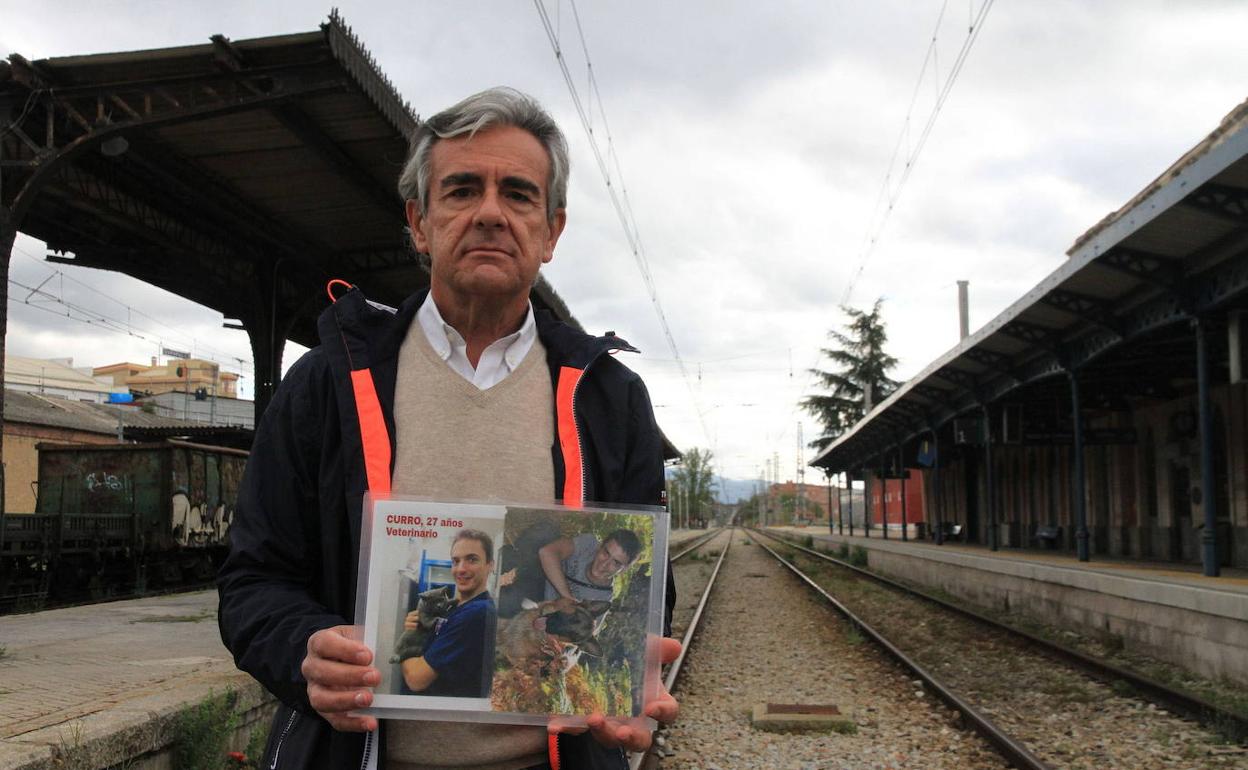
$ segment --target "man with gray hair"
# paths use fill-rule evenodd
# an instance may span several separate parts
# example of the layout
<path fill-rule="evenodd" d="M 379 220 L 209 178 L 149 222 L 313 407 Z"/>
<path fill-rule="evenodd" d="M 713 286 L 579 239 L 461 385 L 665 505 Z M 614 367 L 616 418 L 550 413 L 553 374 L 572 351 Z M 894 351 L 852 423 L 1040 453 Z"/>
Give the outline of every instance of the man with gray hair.
<path fill-rule="evenodd" d="M 318 320 L 321 343 L 291 368 L 261 422 L 240 493 L 229 556 L 219 576 L 221 632 L 239 667 L 253 675 L 282 701 L 266 751 L 266 766 L 305 768 L 385 767 L 394 770 L 470 767 L 490 770 L 624 768 L 623 749 L 642 749 L 651 742 L 648 732 L 592 715 L 588 733 L 550 735 L 541 727 L 385 720 L 348 713 L 372 703 L 372 688 L 382 681 L 371 650 L 352 638 L 361 505 L 365 490 L 447 499 L 488 498 L 530 502 L 660 504 L 664 485 L 660 436 L 645 386 L 610 353 L 634 349 L 613 334 L 591 337 L 532 307 L 528 297 L 541 265 L 550 261 L 566 222 L 568 152 L 563 133 L 534 99 L 509 88 L 494 88 L 468 98 L 418 126 L 399 184 L 413 247 L 429 258 L 430 288 L 393 309 L 368 301 L 352 286 Z M 677 703 L 666 693 L 645 711 L 661 723 L 675 719 Z M 663 657 L 675 658 L 680 644 L 667 639 Z M 675 590 L 668 570 L 668 620 Z"/>

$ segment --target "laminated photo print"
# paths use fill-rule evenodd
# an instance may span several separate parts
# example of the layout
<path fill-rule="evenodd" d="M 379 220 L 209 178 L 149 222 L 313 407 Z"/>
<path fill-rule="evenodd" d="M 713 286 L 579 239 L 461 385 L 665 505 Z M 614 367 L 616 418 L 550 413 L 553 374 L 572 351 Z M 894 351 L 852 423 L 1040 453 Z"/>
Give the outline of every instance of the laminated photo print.
<path fill-rule="evenodd" d="M 360 712 L 383 717 L 542 724 L 557 716 L 562 724 L 581 726 L 592 712 L 653 727 L 641 710 L 659 691 L 658 641 L 662 630 L 666 564 L 667 514 L 660 509 L 440 501 L 398 496 L 366 497 L 362 526 L 357 628 L 382 674 L 371 708 Z"/>

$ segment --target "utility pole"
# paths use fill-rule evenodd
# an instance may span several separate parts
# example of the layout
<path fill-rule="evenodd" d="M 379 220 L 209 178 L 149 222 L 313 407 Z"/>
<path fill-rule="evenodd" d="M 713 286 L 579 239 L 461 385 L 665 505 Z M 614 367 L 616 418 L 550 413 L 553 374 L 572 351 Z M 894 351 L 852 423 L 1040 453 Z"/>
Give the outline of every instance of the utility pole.
<path fill-rule="evenodd" d="M 803 433 L 803 428 L 802 423 L 798 420 L 797 427 L 796 466 L 797 492 L 797 499 L 795 502 L 795 516 L 804 518 L 805 501 L 804 488 Z"/>

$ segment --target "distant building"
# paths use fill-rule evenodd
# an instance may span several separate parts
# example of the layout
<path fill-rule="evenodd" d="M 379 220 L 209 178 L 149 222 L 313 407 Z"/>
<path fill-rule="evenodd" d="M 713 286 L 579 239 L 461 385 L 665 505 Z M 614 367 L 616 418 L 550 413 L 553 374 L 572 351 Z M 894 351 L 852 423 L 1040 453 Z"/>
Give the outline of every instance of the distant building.
<path fill-rule="evenodd" d="M 141 398 L 141 402 L 155 414 L 161 417 L 221 426 L 239 426 L 250 429 L 255 427 L 255 402 L 251 400 L 242 400 L 234 398 L 218 398 L 205 394 L 173 392 L 167 392 L 154 396 Z"/>
<path fill-rule="evenodd" d="M 205 397 L 237 398 L 237 382 L 240 375 L 222 370 L 219 363 L 200 359 L 172 359 L 160 366 L 153 358 L 151 366 L 126 362 L 96 368 L 92 371 L 96 377 L 109 378 L 116 386 L 124 386 L 136 394 L 156 396 L 165 393 L 201 394 Z"/>
<path fill-rule="evenodd" d="M 126 393 L 125 387 L 116 387 L 110 379 L 94 377 L 90 372 L 74 368 L 70 358 L 43 359 L 6 355 L 4 361 L 4 388 L 15 391 L 96 403 L 109 403 L 111 393 Z"/>
<path fill-rule="evenodd" d="M 19 391 L 10 388 L 5 390 L 3 433 L 4 483 L 4 511 L 14 513 L 32 513 L 35 509 L 35 493 L 38 475 L 37 444 L 44 442 L 75 444 L 115 444 L 120 442 L 121 431 L 132 428 L 169 429 L 187 427 L 188 423 L 151 414 L 133 406 L 113 405 Z"/>

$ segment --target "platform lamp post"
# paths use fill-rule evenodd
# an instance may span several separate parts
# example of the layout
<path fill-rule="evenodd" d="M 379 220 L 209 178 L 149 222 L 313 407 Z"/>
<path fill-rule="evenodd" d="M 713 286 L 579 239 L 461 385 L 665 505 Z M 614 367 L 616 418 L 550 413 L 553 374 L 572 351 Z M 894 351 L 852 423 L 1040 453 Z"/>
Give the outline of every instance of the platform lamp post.
<path fill-rule="evenodd" d="M 1203 514 L 1204 524 L 1201 536 L 1203 571 L 1204 576 L 1216 577 L 1220 575 L 1220 567 L 1217 554 L 1215 474 L 1214 469 L 1214 439 L 1212 407 L 1210 392 L 1210 373 L 1207 336 L 1208 321 L 1197 316 L 1191 323 L 1196 335 L 1197 351 L 1198 412 L 1201 453 L 1201 489 L 1200 502 Z"/>

